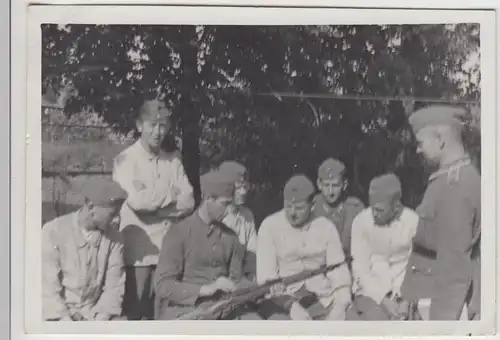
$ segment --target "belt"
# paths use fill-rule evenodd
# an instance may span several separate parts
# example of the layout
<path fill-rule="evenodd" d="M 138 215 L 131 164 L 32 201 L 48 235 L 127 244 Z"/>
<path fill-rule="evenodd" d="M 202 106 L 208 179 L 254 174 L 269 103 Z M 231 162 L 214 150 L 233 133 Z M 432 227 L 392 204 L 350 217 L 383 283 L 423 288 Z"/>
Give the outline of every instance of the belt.
<path fill-rule="evenodd" d="M 437 255 L 436 251 L 431 250 L 417 244 L 414 244 L 413 247 L 413 252 L 417 253 L 417 254 L 429 259 L 435 260 L 437 256 Z"/>

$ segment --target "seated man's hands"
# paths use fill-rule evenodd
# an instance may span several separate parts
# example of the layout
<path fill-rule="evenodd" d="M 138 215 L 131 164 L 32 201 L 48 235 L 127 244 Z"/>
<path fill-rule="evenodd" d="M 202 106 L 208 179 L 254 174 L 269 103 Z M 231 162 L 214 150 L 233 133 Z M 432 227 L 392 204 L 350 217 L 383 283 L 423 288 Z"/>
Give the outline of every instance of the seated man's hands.
<path fill-rule="evenodd" d="M 282 282 L 280 282 L 270 287 L 269 291 L 271 296 L 277 296 L 282 295 L 285 293 L 286 287 Z"/>
<path fill-rule="evenodd" d="M 204 285 L 200 288 L 200 292 L 199 295 L 203 297 L 206 297 L 214 295 L 217 291 L 222 291 L 227 293 L 235 291 L 237 287 L 235 282 L 226 277 L 219 277 L 217 280 L 211 283 L 210 284 Z"/>

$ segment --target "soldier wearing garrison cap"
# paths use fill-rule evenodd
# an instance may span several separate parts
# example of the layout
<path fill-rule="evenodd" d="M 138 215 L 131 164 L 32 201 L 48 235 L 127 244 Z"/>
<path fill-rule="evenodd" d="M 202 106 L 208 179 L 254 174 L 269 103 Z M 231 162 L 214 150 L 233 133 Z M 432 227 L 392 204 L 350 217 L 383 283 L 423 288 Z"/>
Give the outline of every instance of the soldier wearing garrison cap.
<path fill-rule="evenodd" d="M 479 251 L 481 208 L 480 195 L 480 175 L 464 148 L 461 138 L 461 117 L 466 112 L 462 109 L 437 105 L 421 109 L 413 113 L 409 120 L 417 139 L 417 152 L 422 154 L 429 164 L 434 166 L 438 169 L 430 176 L 428 185 L 422 201 L 417 210 L 421 222 L 417 230 L 414 248 L 408 267 L 402 289 L 403 296 L 407 299 L 418 303 L 422 318 L 433 320 L 456 320 L 466 317 L 466 308 L 470 319 L 480 319 L 480 256 Z"/>
<path fill-rule="evenodd" d="M 234 186 L 233 201 L 228 207 L 223 223 L 235 231 L 241 244 L 245 247 L 244 269 L 245 275 L 250 278 L 255 277 L 255 268 L 257 240 L 257 235 L 254 216 L 251 210 L 245 205 L 247 196 L 249 191 L 249 185 L 248 172 L 245 166 L 238 162 L 234 161 L 225 161 L 219 166 L 219 170 L 226 173 L 234 179 Z"/>
<path fill-rule="evenodd" d="M 314 213 L 317 217 L 322 216 L 330 219 L 337 228 L 339 233 L 344 251 L 346 255 L 350 254 L 352 222 L 356 215 L 364 209 L 364 204 L 359 198 L 352 196 L 347 196 L 346 191 L 348 183 L 345 174 L 345 165 L 340 161 L 333 158 L 327 158 L 320 166 L 318 170 L 317 186 L 320 191 L 314 199 Z"/>
<path fill-rule="evenodd" d="M 232 203 L 234 190 L 234 180 L 230 172 L 216 170 L 203 175 L 200 181 L 202 192 L 202 201 L 197 211 L 183 220 L 171 226 L 164 238 L 155 278 L 156 304 L 156 319 L 165 320 L 174 319 L 205 304 L 209 305 L 215 303 L 221 292 L 229 293 L 250 283 L 244 277 L 242 269 L 244 250 L 233 230 L 221 223 L 228 205 Z M 251 312 L 249 306 L 243 306 L 229 315 L 230 319 L 260 319 L 257 313 Z"/>
<path fill-rule="evenodd" d="M 362 211 L 354 220 L 352 228 L 352 245 L 351 249 L 353 258 L 352 266 L 354 281 L 353 287 L 354 301 L 347 314 L 348 320 L 396 320 L 405 319 L 408 315 L 408 303 L 401 298 L 401 288 L 412 247 L 412 240 L 415 235 L 419 219 L 417 214 L 412 210 L 402 205 L 401 200 L 402 190 L 399 178 L 393 172 L 376 177 L 371 181 L 369 189 L 369 199 L 370 207 Z"/>
<path fill-rule="evenodd" d="M 119 185 L 107 179 L 93 181 L 92 186 L 86 183 L 79 187 L 70 182 L 71 190 L 82 196 L 84 204 L 78 211 L 56 218 L 43 226 L 42 233 L 42 298 L 43 320 L 50 321 L 112 320 L 121 318 L 123 297 L 125 285 L 125 274 L 123 260 L 123 243 L 117 225 L 113 221 L 127 195 Z M 71 181 L 64 177 L 67 182 Z"/>
<path fill-rule="evenodd" d="M 343 262 L 345 258 L 338 232 L 330 220 L 324 217 L 315 217 L 312 211 L 315 188 L 310 179 L 303 175 L 295 175 L 285 185 L 283 193 L 284 208 L 266 218 L 259 229 L 257 247 L 257 281 L 261 283 L 279 277 L 297 274 L 305 270 L 317 268 L 322 265 L 328 265 Z M 263 302 L 261 314 L 265 319 L 284 319 L 305 320 L 314 319 L 345 320 L 345 312 L 351 298 L 351 279 L 348 267 L 344 265 L 326 275 L 313 277 L 305 281 L 284 287 L 280 284 L 272 288 L 271 298 Z"/>
<path fill-rule="evenodd" d="M 124 305 L 125 313 L 130 320 L 154 319 L 154 292 L 151 284 L 158 258 L 162 240 L 169 226 L 177 220 L 190 213 L 194 207 L 193 189 L 187 177 L 181 160 L 176 153 L 168 152 L 161 149 L 161 144 L 171 128 L 170 116 L 171 112 L 161 100 L 146 100 L 139 110 L 136 126 L 141 137 L 132 145 L 119 154 L 114 161 L 113 178 L 128 193 L 128 197 L 121 211 L 121 230 L 124 236 L 125 247 L 124 256 L 127 274 L 127 281 Z"/>

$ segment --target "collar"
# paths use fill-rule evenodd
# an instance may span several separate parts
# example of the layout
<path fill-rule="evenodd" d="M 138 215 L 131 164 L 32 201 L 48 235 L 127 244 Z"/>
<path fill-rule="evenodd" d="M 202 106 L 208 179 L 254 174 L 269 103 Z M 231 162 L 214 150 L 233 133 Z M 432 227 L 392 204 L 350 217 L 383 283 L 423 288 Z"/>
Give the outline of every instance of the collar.
<path fill-rule="evenodd" d="M 405 209 L 403 206 L 401 209 L 392 220 L 388 223 L 384 225 L 378 225 L 373 221 L 373 225 L 377 228 L 390 228 L 395 223 L 401 221 L 401 218 Z M 372 219 L 373 220 L 373 216 Z"/>
<path fill-rule="evenodd" d="M 466 156 L 446 165 L 442 166 L 440 169 L 429 176 L 429 181 L 432 181 L 437 178 L 443 175 L 447 175 L 448 179 L 454 178 L 452 179 L 458 180 L 460 169 L 471 164 L 471 160 L 469 156 Z"/>
<path fill-rule="evenodd" d="M 337 205 L 334 207 L 332 207 L 325 202 L 327 201 L 323 201 L 323 207 L 327 213 L 332 214 L 337 214 L 341 213 L 344 208 L 344 206 L 342 202 Z"/>
<path fill-rule="evenodd" d="M 311 213 L 307 221 L 300 227 L 296 227 L 292 225 L 289 221 L 286 216 L 286 212 L 284 210 L 283 212 L 283 216 L 286 222 L 286 223 L 291 229 L 299 231 L 308 232 L 311 227 L 311 225 L 315 219 L 312 212 Z"/>
<path fill-rule="evenodd" d="M 338 203 L 333 207 L 329 205 L 326 201 L 326 200 L 322 194 L 320 194 L 318 198 L 318 202 L 320 205 L 327 213 L 332 214 L 337 214 L 341 212 L 344 208 L 344 201 L 343 196 L 339 198 Z"/>
<path fill-rule="evenodd" d="M 142 143 L 140 137 L 136 142 L 136 148 L 139 153 L 145 158 L 149 161 L 154 161 L 159 159 L 163 157 L 164 155 L 163 149 L 162 151 L 161 148 L 158 154 L 154 154 L 152 153 L 144 147 Z"/>
<path fill-rule="evenodd" d="M 84 232 L 78 221 L 79 211 L 75 212 L 72 220 L 73 232 L 74 237 L 78 247 L 82 248 L 88 245 L 93 245 L 98 243 L 102 235 L 101 231 L 88 231 L 87 237 L 85 237 Z"/>
<path fill-rule="evenodd" d="M 198 213 L 196 214 L 195 214 L 197 218 L 206 229 L 207 236 L 210 236 L 213 232 L 218 231 L 220 232 L 220 228 L 217 222 L 206 223 L 201 217 Z"/>

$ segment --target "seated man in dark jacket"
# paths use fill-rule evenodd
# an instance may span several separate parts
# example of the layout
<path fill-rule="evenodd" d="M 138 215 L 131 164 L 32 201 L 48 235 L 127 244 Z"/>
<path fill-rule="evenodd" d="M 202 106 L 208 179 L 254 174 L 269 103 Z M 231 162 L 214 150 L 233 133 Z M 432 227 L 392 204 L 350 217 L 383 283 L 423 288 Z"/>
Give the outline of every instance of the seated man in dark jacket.
<path fill-rule="evenodd" d="M 193 311 L 202 304 L 210 304 L 217 301 L 217 297 L 224 293 L 229 293 L 250 283 L 243 278 L 242 265 L 244 251 L 234 231 L 220 223 L 224 217 L 227 207 L 232 201 L 234 186 L 233 176 L 219 170 L 208 173 L 201 178 L 203 200 L 197 211 L 179 223 L 172 225 L 164 238 L 155 278 L 156 304 L 156 319 L 164 320 L 175 319 L 186 313 Z M 229 319 L 259 319 L 258 314 L 252 312 L 247 304 L 238 308 L 225 317 Z"/>

